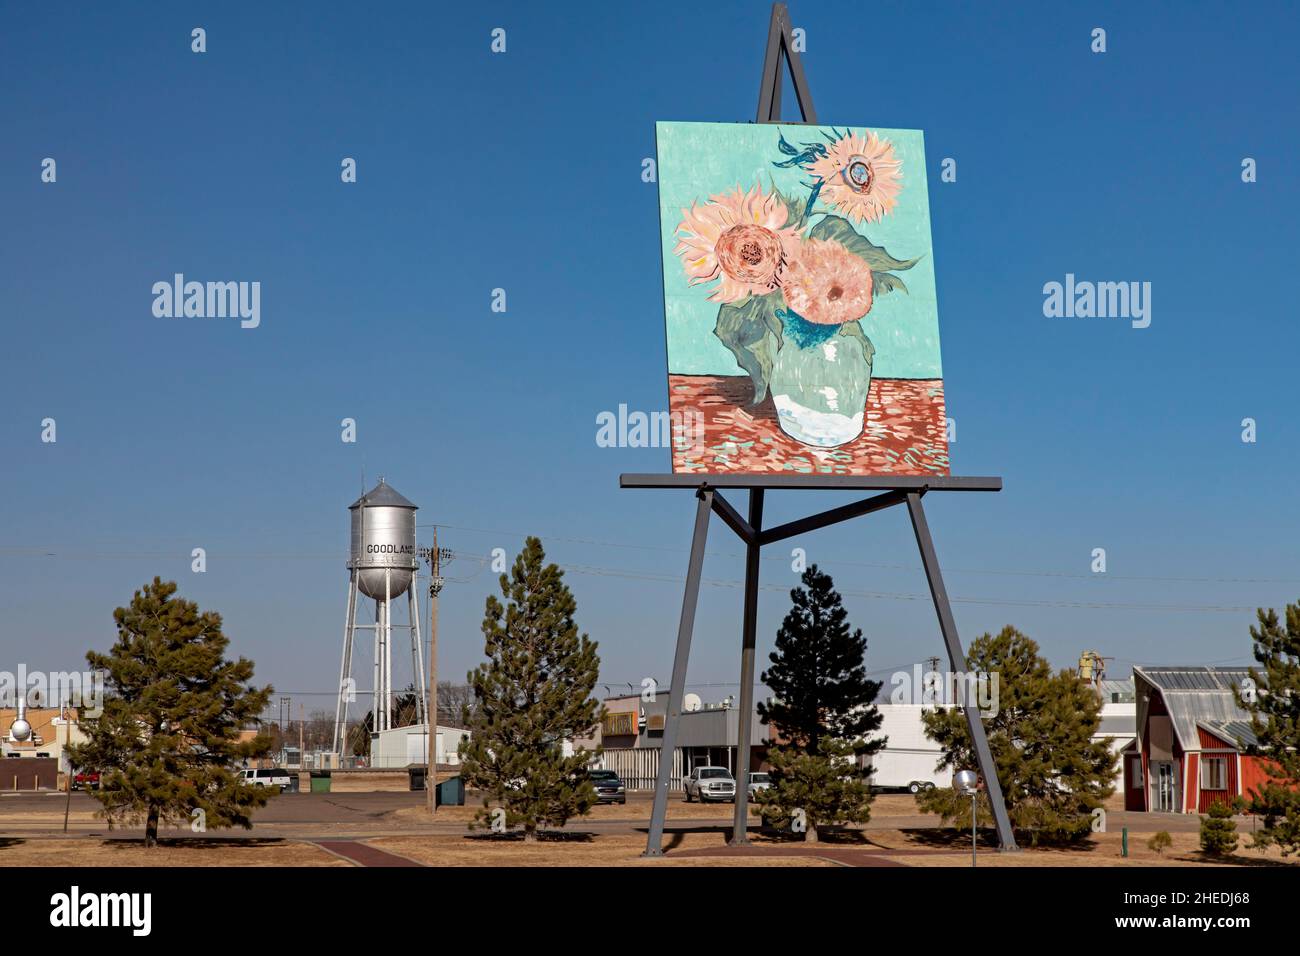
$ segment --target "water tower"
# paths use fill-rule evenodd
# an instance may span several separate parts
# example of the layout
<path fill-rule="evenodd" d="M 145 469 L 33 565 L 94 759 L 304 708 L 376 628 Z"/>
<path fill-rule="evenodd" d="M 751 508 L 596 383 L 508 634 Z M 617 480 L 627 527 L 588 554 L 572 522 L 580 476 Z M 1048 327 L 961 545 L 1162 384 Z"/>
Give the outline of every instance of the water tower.
<path fill-rule="evenodd" d="M 351 515 L 348 598 L 333 752 L 342 754 L 345 748 L 348 704 L 356 692 L 353 664 L 356 631 L 373 630 L 373 733 L 393 727 L 392 644 L 393 629 L 392 608 L 395 600 L 405 594 L 407 607 L 406 623 L 395 626 L 409 632 L 417 701 L 416 722 L 426 722 L 426 683 L 419 626 L 418 590 L 413 584 L 418 565 L 415 513 L 418 507 L 380 479 L 378 484 L 349 507 Z M 374 624 L 357 624 L 358 606 L 364 597 L 374 601 Z"/>

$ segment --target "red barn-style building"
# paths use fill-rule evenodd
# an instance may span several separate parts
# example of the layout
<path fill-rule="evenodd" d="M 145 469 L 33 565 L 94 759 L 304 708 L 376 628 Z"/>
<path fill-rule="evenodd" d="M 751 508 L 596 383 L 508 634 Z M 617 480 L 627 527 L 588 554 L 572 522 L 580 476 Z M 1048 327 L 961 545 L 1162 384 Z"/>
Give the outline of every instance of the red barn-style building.
<path fill-rule="evenodd" d="M 1206 813 L 1211 804 L 1241 796 L 1249 799 L 1250 791 L 1267 781 L 1263 759 L 1242 754 L 1242 748 L 1257 743 L 1250 724 L 1250 714 L 1237 705 L 1234 692 L 1249 675 L 1247 668 L 1179 667 L 1134 667 L 1137 737 L 1123 752 L 1125 809 L 1134 811 Z"/>

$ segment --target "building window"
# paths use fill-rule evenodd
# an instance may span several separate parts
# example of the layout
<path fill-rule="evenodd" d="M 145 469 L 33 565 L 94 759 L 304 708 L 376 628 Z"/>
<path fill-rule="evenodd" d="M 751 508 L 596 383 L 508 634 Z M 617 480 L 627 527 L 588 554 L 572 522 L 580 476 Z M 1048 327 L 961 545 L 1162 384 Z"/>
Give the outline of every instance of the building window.
<path fill-rule="evenodd" d="M 1142 788 L 1143 784 L 1142 757 L 1139 755 L 1129 757 L 1130 779 L 1130 787 L 1134 789 Z"/>
<path fill-rule="evenodd" d="M 1201 786 L 1203 790 L 1216 791 L 1227 791 L 1227 762 L 1226 758 L 1202 758 Z"/>

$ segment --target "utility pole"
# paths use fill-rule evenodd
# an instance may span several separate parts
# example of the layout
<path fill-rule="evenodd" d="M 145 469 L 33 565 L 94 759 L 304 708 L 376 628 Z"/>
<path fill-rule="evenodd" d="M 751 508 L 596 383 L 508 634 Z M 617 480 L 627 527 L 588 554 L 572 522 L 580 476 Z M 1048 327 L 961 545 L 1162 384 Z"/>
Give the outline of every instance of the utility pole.
<path fill-rule="evenodd" d="M 65 813 L 62 831 L 66 834 L 68 830 L 70 810 L 71 788 L 74 771 L 71 761 L 67 754 L 67 748 L 70 744 L 71 727 L 70 712 L 70 707 L 66 705 L 62 708 L 63 721 L 66 728 L 65 733 L 66 737 L 63 754 L 67 767 L 65 778 Z"/>
<path fill-rule="evenodd" d="M 426 714 L 428 722 L 427 731 L 426 804 L 430 814 L 436 814 L 436 793 L 437 679 L 437 642 L 438 596 L 444 583 L 440 573 L 441 555 L 435 525 L 433 533 L 433 544 L 426 557 L 430 568 L 429 602 L 430 608 L 430 640 Z"/>

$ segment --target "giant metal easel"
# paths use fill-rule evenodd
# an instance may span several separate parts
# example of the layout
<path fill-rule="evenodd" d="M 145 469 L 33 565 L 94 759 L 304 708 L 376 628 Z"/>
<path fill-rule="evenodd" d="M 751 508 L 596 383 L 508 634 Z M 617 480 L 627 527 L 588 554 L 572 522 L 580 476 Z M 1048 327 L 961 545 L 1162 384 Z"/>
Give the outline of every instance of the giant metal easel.
<path fill-rule="evenodd" d="M 652 813 L 645 856 L 661 857 L 663 828 L 683 702 L 688 661 L 710 515 L 715 511 L 746 545 L 734 824 L 731 845 L 748 844 L 748 781 L 754 701 L 755 643 L 760 554 L 762 546 L 902 504 L 907 506 L 953 673 L 966 671 L 966 662 L 922 504 L 922 496 L 933 491 L 1001 491 L 1000 477 L 944 477 L 730 474 L 705 476 L 687 475 L 621 474 L 621 488 L 693 488 L 698 499 L 690 557 L 679 626 Z M 785 4 L 773 4 L 756 120 L 761 123 L 780 122 L 782 79 L 781 58 L 787 61 L 804 123 L 817 124 L 816 116 L 798 52 L 793 49 L 791 28 Z M 871 497 L 764 530 L 763 525 L 764 494 L 769 489 L 876 491 Z M 975 695 L 968 694 L 964 703 L 966 721 L 995 820 L 1000 848 L 1006 852 L 1017 849 Z M 746 519 L 719 493 L 719 488 L 748 490 L 748 515 Z"/>

